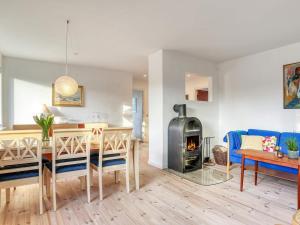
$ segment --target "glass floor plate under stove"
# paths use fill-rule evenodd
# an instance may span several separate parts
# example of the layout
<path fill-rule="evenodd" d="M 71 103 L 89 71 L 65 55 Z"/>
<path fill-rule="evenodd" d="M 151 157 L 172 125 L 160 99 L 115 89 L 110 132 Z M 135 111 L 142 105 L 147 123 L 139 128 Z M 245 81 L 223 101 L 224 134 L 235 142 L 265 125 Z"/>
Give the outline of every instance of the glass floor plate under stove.
<path fill-rule="evenodd" d="M 205 167 L 203 168 L 195 171 L 184 173 L 179 172 L 169 169 L 165 169 L 165 171 L 169 172 L 185 179 L 198 184 L 206 186 L 213 185 L 225 182 L 229 180 L 234 177 L 231 175 L 227 175 L 227 173 L 218 170 L 210 167 Z"/>

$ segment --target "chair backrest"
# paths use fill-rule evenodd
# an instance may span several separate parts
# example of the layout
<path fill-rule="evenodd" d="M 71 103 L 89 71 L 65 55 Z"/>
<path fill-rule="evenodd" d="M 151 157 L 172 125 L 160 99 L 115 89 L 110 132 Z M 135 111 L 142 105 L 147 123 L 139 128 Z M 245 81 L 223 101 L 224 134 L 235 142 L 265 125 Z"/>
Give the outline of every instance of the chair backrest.
<path fill-rule="evenodd" d="M 127 159 L 131 146 L 132 128 L 107 128 L 102 130 L 102 132 L 100 136 L 99 157 L 99 166 L 101 166 L 102 161 L 110 160 L 115 159 Z M 105 155 L 105 157 L 102 156 Z"/>
<path fill-rule="evenodd" d="M 0 132 L 0 174 L 17 172 L 33 170 L 41 168 L 42 164 L 41 139 L 41 131 L 35 130 L 20 130 L 18 131 L 4 131 Z"/>
<path fill-rule="evenodd" d="M 77 129 L 72 129 L 54 130 L 53 133 L 52 156 L 52 159 L 54 170 L 56 166 L 72 165 L 89 162 L 90 158 L 90 141 L 92 133 L 90 129 Z"/>
<path fill-rule="evenodd" d="M 84 126 L 86 128 L 92 129 L 92 131 L 93 135 L 91 140 L 93 144 L 99 144 L 100 142 L 100 136 L 104 128 L 108 128 L 108 124 L 106 123 L 85 123 Z"/>

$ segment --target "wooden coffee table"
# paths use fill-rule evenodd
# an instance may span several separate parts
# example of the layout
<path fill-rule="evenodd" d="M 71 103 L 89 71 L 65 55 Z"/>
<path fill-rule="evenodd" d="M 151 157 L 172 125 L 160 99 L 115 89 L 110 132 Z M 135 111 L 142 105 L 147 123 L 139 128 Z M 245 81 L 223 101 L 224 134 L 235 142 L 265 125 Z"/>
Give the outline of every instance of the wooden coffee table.
<path fill-rule="evenodd" d="M 300 163 L 299 159 L 290 159 L 286 156 L 282 157 L 284 158 L 279 158 L 272 153 L 265 152 L 254 150 L 238 150 L 237 153 L 242 154 L 241 169 L 240 189 L 241 193 L 243 191 L 244 171 L 247 170 L 253 170 L 254 172 L 254 182 L 256 186 L 257 184 L 257 177 L 258 173 L 264 174 L 277 177 L 284 179 L 285 179 L 298 182 L 298 196 L 297 207 L 299 210 L 300 204 Z M 263 162 L 276 165 L 283 166 L 296 169 L 298 170 L 298 175 L 291 174 L 287 173 L 258 167 L 258 162 Z M 245 159 L 250 159 L 255 161 L 254 170 L 250 167 L 245 167 Z"/>

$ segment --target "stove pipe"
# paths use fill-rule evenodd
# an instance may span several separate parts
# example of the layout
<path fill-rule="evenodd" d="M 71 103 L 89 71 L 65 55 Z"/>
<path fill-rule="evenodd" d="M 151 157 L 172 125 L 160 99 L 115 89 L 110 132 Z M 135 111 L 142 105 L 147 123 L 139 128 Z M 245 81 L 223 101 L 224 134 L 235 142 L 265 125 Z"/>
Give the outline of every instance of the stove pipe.
<path fill-rule="evenodd" d="M 173 110 L 178 113 L 178 117 L 181 118 L 185 118 L 186 116 L 186 104 L 176 104 L 173 106 Z"/>

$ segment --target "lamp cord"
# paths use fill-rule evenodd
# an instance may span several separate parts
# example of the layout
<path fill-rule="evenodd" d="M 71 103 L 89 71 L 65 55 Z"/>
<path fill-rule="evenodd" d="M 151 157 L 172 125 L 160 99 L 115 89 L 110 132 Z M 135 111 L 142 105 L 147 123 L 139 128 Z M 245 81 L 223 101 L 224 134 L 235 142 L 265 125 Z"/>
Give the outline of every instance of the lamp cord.
<path fill-rule="evenodd" d="M 67 20 L 66 27 L 66 40 L 64 41 L 66 41 L 65 45 L 66 43 L 65 54 L 66 58 L 65 63 L 65 73 L 67 76 L 68 72 L 68 41 L 69 25 L 69 20 Z"/>

